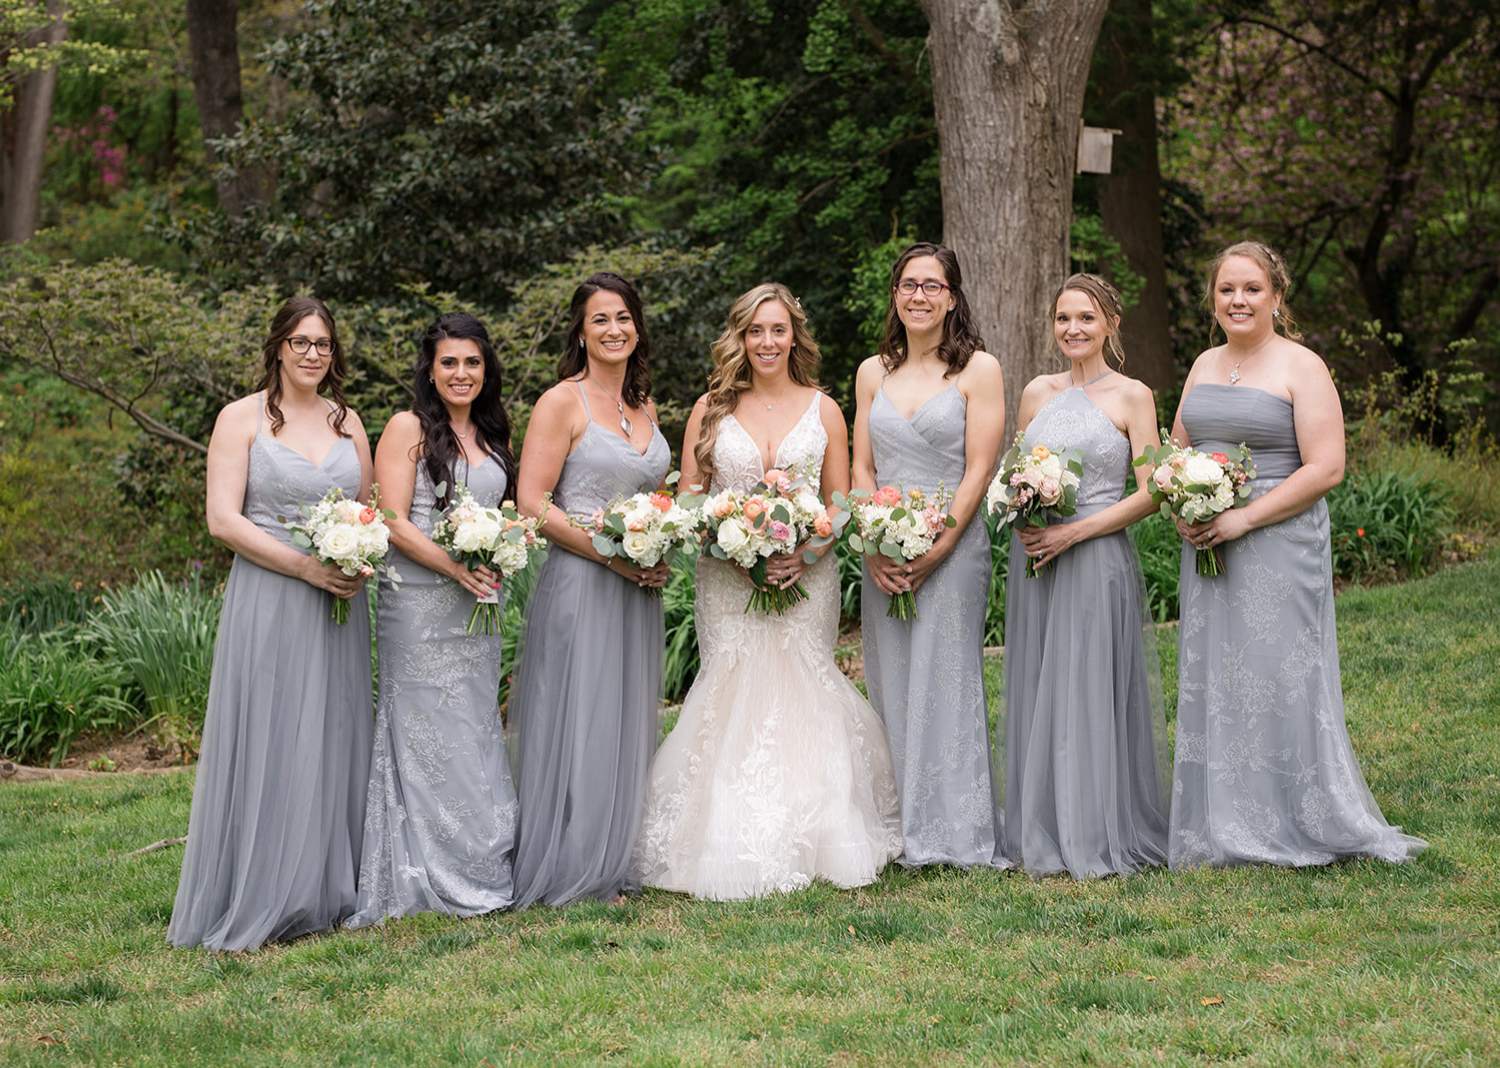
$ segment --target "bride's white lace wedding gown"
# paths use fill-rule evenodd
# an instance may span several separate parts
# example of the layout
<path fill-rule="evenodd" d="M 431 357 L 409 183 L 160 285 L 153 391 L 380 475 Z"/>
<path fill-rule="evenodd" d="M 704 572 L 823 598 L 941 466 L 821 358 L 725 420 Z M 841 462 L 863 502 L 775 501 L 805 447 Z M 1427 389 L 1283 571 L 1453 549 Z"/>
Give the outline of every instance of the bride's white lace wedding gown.
<path fill-rule="evenodd" d="M 698 561 L 695 608 L 701 667 L 673 732 L 661 745 L 651 769 L 646 808 L 633 863 L 642 883 L 711 899 L 737 899 L 802 888 L 818 877 L 844 888 L 868 884 L 902 849 L 898 803 L 888 747 L 880 720 L 859 692 L 837 669 L 833 657 L 839 614 L 838 565 L 829 552 L 803 576 L 808 597 L 781 615 L 744 612 L 751 589 L 733 566 L 703 553 Z M 759 449 L 731 414 L 722 420 L 715 444 L 713 490 L 747 490 L 764 475 Z M 828 439 L 819 416 L 818 397 L 777 449 L 777 466 L 817 480 Z"/>

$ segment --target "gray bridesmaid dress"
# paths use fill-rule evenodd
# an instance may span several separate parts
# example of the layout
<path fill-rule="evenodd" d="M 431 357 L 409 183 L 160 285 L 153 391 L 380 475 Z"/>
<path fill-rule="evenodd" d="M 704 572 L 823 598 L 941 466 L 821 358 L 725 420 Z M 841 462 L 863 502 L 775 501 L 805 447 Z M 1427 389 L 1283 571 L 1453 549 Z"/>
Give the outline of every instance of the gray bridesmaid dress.
<path fill-rule="evenodd" d="M 1007 866 L 999 850 L 1001 822 L 994 782 L 983 668 L 983 632 L 990 582 L 990 547 L 984 520 L 977 514 L 960 536 L 956 547 L 916 593 L 917 619 L 906 622 L 886 616 L 890 597 L 878 588 L 865 567 L 861 618 L 868 699 L 885 724 L 899 794 L 905 854 L 897 861 L 908 868 L 934 864 Z M 878 483 L 935 493 L 940 481 L 952 493 L 965 475 L 966 402 L 955 384 L 932 397 L 907 421 L 880 388 L 876 393 L 867 419 Z"/>
<path fill-rule="evenodd" d="M 511 866 L 519 814 L 497 698 L 501 669 L 501 635 L 468 634 L 466 629 L 476 598 L 451 578 L 414 563 L 392 544 L 386 559 L 402 579 L 398 587 L 382 578 L 377 614 L 380 680 L 356 913 L 347 924 L 355 928 L 424 911 L 469 916 L 508 907 L 512 896 Z M 495 507 L 504 499 L 507 479 L 498 461 L 491 457 L 471 469 L 458 460 L 461 479 L 480 506 Z M 409 519 L 425 535 L 431 533 L 435 493 L 425 462 L 418 462 Z"/>
<path fill-rule="evenodd" d="M 237 555 L 228 578 L 217 637 L 183 867 L 167 938 L 177 946 L 202 945 L 214 951 L 258 949 L 262 944 L 330 928 L 354 912 L 371 742 L 371 663 L 367 601 L 363 588 L 351 603 L 347 625 L 331 620 L 332 595 L 305 582 L 271 571 Z M 259 430 L 251 444 L 243 514 L 279 541 L 289 544 L 289 534 L 277 516 L 291 517 L 336 485 L 354 499 L 361 485 L 360 463 L 352 440 L 340 439 L 318 465 Z"/>
<path fill-rule="evenodd" d="M 1327 864 L 1341 857 L 1369 856 L 1399 863 L 1418 855 L 1428 844 L 1387 824 L 1366 784 L 1347 735 L 1336 639 L 1328 509 L 1321 499 L 1302 513 L 1222 545 L 1225 574 L 1209 578 L 1196 575 L 1193 547 L 1184 540 L 1180 573 L 1181 605 L 1178 710 L 1169 859 L 1173 868 L 1258 862 L 1290 866 Z M 1196 449 L 1227 452 L 1243 442 L 1251 449 L 1258 476 L 1252 483 L 1252 500 L 1270 491 L 1301 466 L 1291 401 L 1254 387 L 1207 384 L 1194 387 L 1184 399 L 1180 418 Z"/>
<path fill-rule="evenodd" d="M 1141 567 L 1127 530 L 1074 544 L 1036 577 L 1025 576 L 1025 549 L 1018 535 L 1011 538 L 1006 603 L 1005 708 L 1005 854 L 1034 876 L 1066 872 L 1078 879 L 1128 873 L 1165 862 L 1168 826 L 1167 741 L 1154 628 L 1149 617 Z M 1027 441 L 1059 451 L 1078 447 L 1084 456 L 1075 516 L 1051 519 L 1059 523 L 1075 522 L 1119 502 L 1132 475 L 1130 442 L 1081 387 L 1069 387 L 1044 405 L 1025 432 Z"/>
<path fill-rule="evenodd" d="M 521 812 L 514 871 L 516 909 L 537 902 L 557 906 L 585 899 L 610 900 L 633 887 L 628 870 L 643 810 L 649 765 L 658 738 L 664 628 L 662 600 L 600 564 L 553 546 L 533 591 L 509 709 Z M 553 495 L 554 504 L 575 518 L 586 518 L 614 497 L 657 488 L 670 467 L 671 451 L 657 427 L 644 455 L 623 438 L 591 422 L 565 462 Z"/>

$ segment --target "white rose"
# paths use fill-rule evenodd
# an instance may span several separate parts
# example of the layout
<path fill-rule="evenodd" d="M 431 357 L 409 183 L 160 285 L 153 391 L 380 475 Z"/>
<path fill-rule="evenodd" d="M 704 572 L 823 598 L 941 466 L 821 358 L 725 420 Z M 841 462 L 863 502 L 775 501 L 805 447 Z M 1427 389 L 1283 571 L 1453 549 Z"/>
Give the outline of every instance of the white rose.
<path fill-rule="evenodd" d="M 731 518 L 723 521 L 719 527 L 717 534 L 717 544 L 730 556 L 737 559 L 739 554 L 745 550 L 749 543 L 749 536 L 742 522 L 737 518 Z"/>
<path fill-rule="evenodd" d="M 627 557 L 637 564 L 644 566 L 651 566 L 644 562 L 651 550 L 650 537 L 643 531 L 631 531 L 626 533 L 621 543 L 621 547 Z"/>
<path fill-rule="evenodd" d="M 1214 484 L 1222 477 L 1223 471 L 1222 467 L 1208 455 L 1200 453 L 1196 453 L 1190 456 L 1183 470 L 1184 481 L 1193 484 Z"/>
<path fill-rule="evenodd" d="M 318 552 L 325 558 L 342 562 L 351 559 L 358 554 L 359 536 L 357 531 L 348 526 L 338 525 L 325 530 L 317 541 Z"/>
<path fill-rule="evenodd" d="M 1055 479 L 1060 479 L 1063 469 L 1061 460 L 1055 453 L 1048 456 L 1040 465 L 1043 474 L 1045 478 Z"/>

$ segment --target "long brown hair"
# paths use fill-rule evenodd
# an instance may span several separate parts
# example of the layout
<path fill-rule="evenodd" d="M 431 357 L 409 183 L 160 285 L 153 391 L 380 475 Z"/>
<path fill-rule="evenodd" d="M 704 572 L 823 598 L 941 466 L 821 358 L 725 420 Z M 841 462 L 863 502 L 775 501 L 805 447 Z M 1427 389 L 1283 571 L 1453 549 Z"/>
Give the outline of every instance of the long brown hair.
<path fill-rule="evenodd" d="M 516 493 L 516 467 L 511 447 L 510 423 L 501 398 L 501 369 L 486 327 L 468 312 L 450 312 L 431 323 L 420 339 L 414 373 L 412 412 L 417 416 L 422 431 L 421 454 L 433 486 L 446 483 L 444 492 L 435 503 L 445 509 L 456 494 L 455 464 L 464 453 L 434 382 L 433 371 L 439 341 L 447 339 L 470 340 L 479 348 L 483 363 L 483 383 L 469 410 L 476 444 L 499 464 L 505 476 L 505 496 L 513 498 Z"/>
<path fill-rule="evenodd" d="M 897 286 L 907 265 L 916 258 L 927 256 L 935 258 L 942 268 L 945 281 L 954 300 L 954 306 L 945 317 L 937 355 L 949 366 L 944 378 L 958 374 L 964 369 L 974 352 L 984 349 L 984 342 L 979 333 L 962 287 L 962 275 L 956 255 L 948 246 L 920 241 L 903 251 L 892 268 L 887 315 L 879 355 L 887 373 L 893 372 L 908 359 L 906 331 L 897 311 Z"/>
<path fill-rule="evenodd" d="M 634 324 L 637 336 L 636 346 L 628 358 L 622 392 L 622 401 L 633 407 L 642 407 L 649 401 L 651 381 L 649 368 L 650 342 L 645 323 L 641 298 L 633 285 L 623 277 L 613 272 L 599 272 L 592 275 L 576 288 L 570 303 L 570 323 L 563 354 L 558 365 L 558 378 L 562 380 L 574 377 L 587 370 L 587 353 L 582 334 L 588 301 L 596 292 L 609 291 L 621 297 Z"/>
<path fill-rule="evenodd" d="M 814 376 L 822 356 L 800 303 L 785 285 L 774 281 L 755 286 L 735 300 L 729 309 L 726 326 L 710 348 L 713 364 L 699 437 L 694 453 L 701 485 L 705 490 L 710 488 L 715 470 L 713 456 L 718 430 L 723 418 L 736 410 L 740 394 L 751 389 L 753 373 L 745 337 L 758 308 L 768 301 L 779 301 L 787 310 L 792 324 L 793 340 L 788 359 L 788 376 L 798 385 L 819 388 Z"/>
<path fill-rule="evenodd" d="M 1292 341 L 1302 341 L 1302 336 L 1286 298 L 1291 283 L 1289 270 L 1282 256 L 1263 242 L 1248 240 L 1235 243 L 1221 250 L 1211 263 L 1202 300 L 1210 316 L 1210 341 L 1212 345 L 1214 329 L 1218 325 L 1215 310 L 1214 291 L 1219 273 L 1228 258 L 1241 257 L 1250 259 L 1259 265 L 1266 275 L 1278 305 L 1273 316 L 1273 331 L 1278 325 L 1283 335 Z"/>
<path fill-rule="evenodd" d="M 1109 331 L 1104 340 L 1104 352 L 1115 357 L 1118 367 L 1123 368 L 1125 356 L 1120 336 L 1119 320 L 1122 315 L 1123 301 L 1115 287 L 1101 277 L 1086 273 L 1077 273 L 1067 278 L 1054 296 L 1050 310 L 1050 317 L 1055 320 L 1058 302 L 1065 291 L 1075 290 L 1086 294 L 1105 321 Z M 1054 352 L 1058 351 L 1054 344 Z"/>
<path fill-rule="evenodd" d="M 286 301 L 274 316 L 262 349 L 264 373 L 256 389 L 265 392 L 265 407 L 271 418 L 271 432 L 274 437 L 285 424 L 285 419 L 279 407 L 282 391 L 280 372 L 281 360 L 280 345 L 292 336 L 298 324 L 309 315 L 317 315 L 329 331 L 332 351 L 329 367 L 316 389 L 319 395 L 329 395 L 335 406 L 330 424 L 340 437 L 351 437 L 343 427 L 348 411 L 343 392 L 343 384 L 347 376 L 347 366 L 333 316 L 323 302 L 311 296 L 294 296 Z"/>

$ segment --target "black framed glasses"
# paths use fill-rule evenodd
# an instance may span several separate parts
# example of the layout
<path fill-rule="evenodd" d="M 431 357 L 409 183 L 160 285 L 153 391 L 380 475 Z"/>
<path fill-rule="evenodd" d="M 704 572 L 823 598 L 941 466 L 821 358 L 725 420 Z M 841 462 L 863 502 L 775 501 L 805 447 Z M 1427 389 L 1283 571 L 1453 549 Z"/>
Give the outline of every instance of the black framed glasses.
<path fill-rule="evenodd" d="M 287 338 L 287 343 L 295 355 L 304 355 L 311 349 L 316 349 L 317 354 L 321 356 L 330 356 L 333 350 L 333 344 L 331 338 L 323 338 L 315 340 L 298 335 Z"/>
<path fill-rule="evenodd" d="M 894 287 L 901 295 L 909 297 L 915 295 L 919 288 L 926 296 L 935 298 L 950 287 L 941 283 L 931 280 L 919 283 L 908 279 L 900 282 Z"/>

